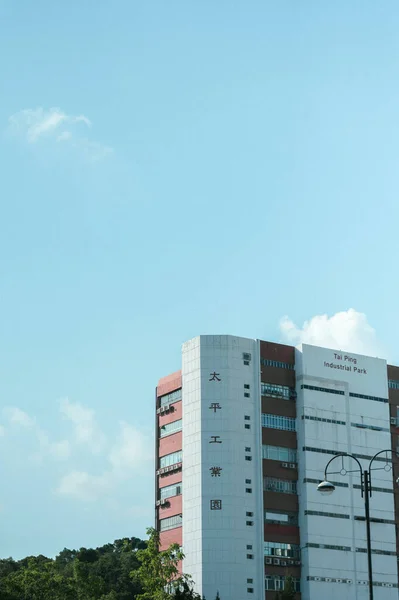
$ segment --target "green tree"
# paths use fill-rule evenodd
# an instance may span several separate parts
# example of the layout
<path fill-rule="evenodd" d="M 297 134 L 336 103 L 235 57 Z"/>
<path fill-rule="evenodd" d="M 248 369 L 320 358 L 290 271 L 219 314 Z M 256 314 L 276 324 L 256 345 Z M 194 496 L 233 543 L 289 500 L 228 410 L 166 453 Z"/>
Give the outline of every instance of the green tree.
<path fill-rule="evenodd" d="M 175 593 L 187 594 L 180 597 L 188 600 L 197 600 L 198 596 L 193 595 L 190 577 L 179 573 L 179 563 L 184 557 L 184 556 L 178 544 L 172 544 L 166 551 L 159 551 L 160 541 L 159 532 L 152 528 L 146 530 L 149 537 L 147 548 L 143 550 L 138 550 L 136 554 L 139 563 L 138 569 L 132 572 L 132 579 L 141 586 L 142 592 L 137 595 L 137 600 L 173 600 Z M 191 597 L 186 595 L 191 593 Z"/>

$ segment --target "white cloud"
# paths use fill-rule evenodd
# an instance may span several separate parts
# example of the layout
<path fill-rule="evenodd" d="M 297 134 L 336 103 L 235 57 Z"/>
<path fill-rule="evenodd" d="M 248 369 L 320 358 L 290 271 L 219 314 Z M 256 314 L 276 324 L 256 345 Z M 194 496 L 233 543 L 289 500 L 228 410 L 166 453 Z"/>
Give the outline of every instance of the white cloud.
<path fill-rule="evenodd" d="M 41 462 L 43 458 L 49 456 L 58 460 L 64 460 L 70 456 L 71 452 L 70 444 L 67 440 L 63 440 L 56 442 L 52 442 L 47 434 L 37 423 L 35 419 L 31 417 L 24 411 L 16 407 L 7 407 L 2 411 L 9 422 L 19 428 L 29 430 L 39 443 L 39 451 L 30 457 L 34 462 Z M 0 426 L 0 436 L 5 432 L 4 428 Z"/>
<path fill-rule="evenodd" d="M 25 428 L 35 428 L 35 421 L 25 412 L 17 407 L 8 407 L 4 409 L 4 413 L 10 422 Z"/>
<path fill-rule="evenodd" d="M 304 343 L 373 356 L 382 356 L 384 353 L 377 340 L 376 333 L 368 322 L 366 315 L 351 308 L 346 311 L 339 312 L 331 316 L 325 315 L 317 315 L 304 322 L 300 329 L 290 318 L 286 316 L 280 320 L 280 330 L 285 342 L 294 345 Z"/>
<path fill-rule="evenodd" d="M 152 457 L 150 443 L 147 437 L 141 432 L 132 426 L 124 422 L 120 423 L 121 432 L 118 440 L 109 453 L 109 459 L 114 471 L 126 475 L 128 471 L 139 469 Z"/>
<path fill-rule="evenodd" d="M 112 488 L 112 478 L 107 473 L 99 476 L 89 474 L 83 471 L 73 471 L 61 478 L 60 483 L 56 491 L 58 494 L 71 497 L 80 500 L 89 501 L 93 501 L 107 493 Z"/>
<path fill-rule="evenodd" d="M 34 109 L 26 109 L 12 115 L 9 119 L 9 123 L 12 129 L 25 135 L 28 142 L 31 143 L 37 142 L 42 136 L 54 134 L 61 124 L 70 123 L 82 123 L 89 127 L 91 126 L 90 120 L 83 115 L 75 116 L 67 114 L 59 108 L 51 108 L 47 110 L 41 107 Z"/>
<path fill-rule="evenodd" d="M 85 407 L 78 403 L 70 402 L 68 398 L 67 398 L 60 401 L 60 410 L 64 418 L 73 423 L 75 438 L 78 443 L 87 445 L 93 453 L 99 453 L 103 449 L 105 442 L 105 437 L 96 423 L 94 411 Z"/>
<path fill-rule="evenodd" d="M 99 142 L 90 140 L 84 135 L 82 135 L 82 125 L 86 129 L 92 125 L 90 120 L 84 115 L 70 115 L 58 107 L 47 109 L 40 107 L 35 109 L 25 109 L 16 113 L 9 118 L 9 128 L 11 133 L 22 136 L 32 146 L 45 139 L 50 143 L 63 142 L 63 146 L 68 145 L 76 150 L 87 160 L 93 163 L 103 159 L 114 151 L 112 148 Z M 61 131 L 59 130 L 66 126 L 69 128 Z"/>
<path fill-rule="evenodd" d="M 74 470 L 62 478 L 56 492 L 61 495 L 85 501 L 91 501 L 99 499 L 111 492 L 113 493 L 124 481 L 131 479 L 133 473 L 137 475 L 148 471 L 148 462 L 152 460 L 151 442 L 148 437 L 129 424 L 121 421 L 119 434 L 117 440 L 108 453 L 109 468 L 99 475 L 93 475 L 86 472 Z"/>
<path fill-rule="evenodd" d="M 59 135 L 58 135 L 57 140 L 58 142 L 62 141 L 65 141 L 71 139 L 72 135 L 73 134 L 69 131 L 64 131 Z"/>

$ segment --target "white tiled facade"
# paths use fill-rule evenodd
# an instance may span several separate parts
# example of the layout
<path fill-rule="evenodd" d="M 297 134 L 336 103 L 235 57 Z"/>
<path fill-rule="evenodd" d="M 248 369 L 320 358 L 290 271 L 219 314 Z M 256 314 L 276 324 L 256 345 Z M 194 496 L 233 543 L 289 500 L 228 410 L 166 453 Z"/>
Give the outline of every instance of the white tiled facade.
<path fill-rule="evenodd" d="M 384 360 L 304 345 L 297 350 L 296 361 L 297 401 L 297 430 L 299 455 L 299 517 L 302 553 L 302 597 L 311 599 L 320 597 L 337 600 L 368 599 L 367 553 L 352 551 L 357 548 L 366 549 L 366 523 L 353 517 L 364 517 L 364 502 L 359 489 L 352 486 L 360 484 L 358 466 L 353 459 L 334 459 L 329 468 L 328 479 L 348 487 L 337 486 L 332 496 L 322 496 L 313 481 L 321 479 L 326 463 L 334 456 L 302 448 L 351 453 L 357 456 L 363 468 L 368 469 L 368 459 L 381 450 L 391 448 L 389 405 L 381 401 L 371 400 L 349 395 L 356 394 L 384 399 L 388 398 L 387 364 Z M 375 597 L 382 600 L 398 600 L 395 523 L 371 523 L 372 550 L 389 552 L 393 555 L 372 554 L 374 583 L 385 584 L 375 588 Z M 372 485 L 385 491 L 374 491 L 370 502 L 371 518 L 394 521 L 393 472 L 384 470 L 385 462 L 373 462 L 373 469 L 380 466 L 382 470 L 372 471 Z M 305 511 L 345 515 L 350 518 L 306 515 Z M 351 548 L 347 551 L 311 547 L 307 544 Z M 320 391 L 320 388 L 342 392 L 338 394 Z M 343 475 L 338 472 L 342 469 L 356 472 Z M 301 386 L 315 387 L 319 390 L 307 389 Z M 382 428 L 381 432 L 367 427 Z"/>
<path fill-rule="evenodd" d="M 184 525 L 183 529 L 184 571 L 192 575 L 199 593 L 212 600 L 218 591 L 222 599 L 241 600 L 248 598 L 264 598 L 263 538 L 260 534 L 263 524 L 260 425 L 259 361 L 256 341 L 229 336 L 201 336 L 184 344 L 182 373 L 183 389 L 183 478 L 184 484 L 183 505 Z M 251 355 L 250 365 L 244 365 L 243 352 Z M 212 476 L 212 467 L 221 467 L 220 476 Z M 251 494 L 244 493 L 247 486 L 253 490 Z M 247 594 L 247 587 L 253 588 L 255 593 Z M 247 584 L 247 579 L 253 579 L 253 584 Z M 220 408 L 209 408 L 216 403 Z M 243 396 L 249 390 L 250 398 Z M 255 558 L 246 559 L 247 553 Z M 251 483 L 246 485 L 245 479 L 250 479 Z M 243 388 L 245 383 L 250 389 Z"/>

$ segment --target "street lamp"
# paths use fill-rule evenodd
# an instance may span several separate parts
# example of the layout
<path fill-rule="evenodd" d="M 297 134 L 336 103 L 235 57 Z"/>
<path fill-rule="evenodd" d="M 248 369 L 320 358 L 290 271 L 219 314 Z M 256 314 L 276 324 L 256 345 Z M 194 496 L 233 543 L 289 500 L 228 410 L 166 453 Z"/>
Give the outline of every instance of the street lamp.
<path fill-rule="evenodd" d="M 371 546 L 370 523 L 369 500 L 372 495 L 371 472 L 377 470 L 381 470 L 388 471 L 392 470 L 392 463 L 389 462 L 387 457 L 385 467 L 372 467 L 374 460 L 380 455 L 384 453 L 389 453 L 397 455 L 393 450 L 388 449 L 377 452 L 371 459 L 369 463 L 368 470 L 363 469 L 359 461 L 354 455 L 347 453 L 341 453 L 334 456 L 326 465 L 324 475 L 324 479 L 317 487 L 318 491 L 324 495 L 329 495 L 334 492 L 335 486 L 328 480 L 328 466 L 335 460 L 341 458 L 342 462 L 342 468 L 338 471 L 329 473 L 331 475 L 337 474 L 344 475 L 355 472 L 360 472 L 361 494 L 365 501 L 365 515 L 367 538 L 368 578 L 369 576 L 369 600 L 373 600 L 373 584 L 372 563 Z M 357 464 L 359 468 L 352 470 L 346 470 L 344 467 L 343 457 L 352 458 Z M 395 482 L 399 485 L 399 476 Z"/>

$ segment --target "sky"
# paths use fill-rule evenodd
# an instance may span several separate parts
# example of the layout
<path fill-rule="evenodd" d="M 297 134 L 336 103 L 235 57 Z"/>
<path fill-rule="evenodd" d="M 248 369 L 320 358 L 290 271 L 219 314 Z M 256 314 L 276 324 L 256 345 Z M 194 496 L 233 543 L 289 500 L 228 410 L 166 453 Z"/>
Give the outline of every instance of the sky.
<path fill-rule="evenodd" d="M 154 390 L 159 377 L 181 368 L 181 343 L 199 334 L 220 333 L 298 344 L 302 341 L 381 356 L 399 365 L 397 342 L 399 219 L 399 6 L 396 0 L 338 0 L 334 1 L 188 0 L 71 0 L 67 3 L 44 0 L 0 0 L 0 495 L 0 557 L 44 554 L 51 557 L 64 548 L 95 547 L 125 536 L 142 536 L 153 521 Z"/>

